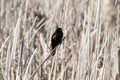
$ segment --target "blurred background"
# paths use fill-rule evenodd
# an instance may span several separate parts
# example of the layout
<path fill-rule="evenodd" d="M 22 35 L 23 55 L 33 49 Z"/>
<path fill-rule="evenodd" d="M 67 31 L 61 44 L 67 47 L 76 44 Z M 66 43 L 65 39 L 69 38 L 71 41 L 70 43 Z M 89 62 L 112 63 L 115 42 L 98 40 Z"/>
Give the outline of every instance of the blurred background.
<path fill-rule="evenodd" d="M 57 48 L 55 56 L 51 56 L 40 68 L 36 73 L 30 80 L 120 80 L 120 0 L 0 0 L 0 80 L 27 80 L 43 61 L 51 52 L 51 37 L 54 31 L 59 27 L 63 29 L 63 33 L 65 38 L 61 45 Z"/>

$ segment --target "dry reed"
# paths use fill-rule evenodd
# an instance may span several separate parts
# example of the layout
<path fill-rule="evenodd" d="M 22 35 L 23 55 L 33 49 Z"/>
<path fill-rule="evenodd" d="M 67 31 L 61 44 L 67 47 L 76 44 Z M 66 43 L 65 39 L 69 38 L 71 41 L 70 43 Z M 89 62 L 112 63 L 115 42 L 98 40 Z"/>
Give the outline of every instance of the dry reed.
<path fill-rule="evenodd" d="M 120 2 L 119 0 L 1 0 L 0 3 L 0 80 L 28 80 L 29 78 L 32 80 L 120 80 L 120 64 L 119 62 L 120 46 Z M 56 55 L 48 58 L 43 65 L 40 65 L 42 62 L 44 60 L 50 55 L 51 51 L 50 42 L 51 44 L 51 36 L 54 31 L 56 27 L 63 27 L 63 32 L 66 37 L 62 44 L 57 48 Z"/>

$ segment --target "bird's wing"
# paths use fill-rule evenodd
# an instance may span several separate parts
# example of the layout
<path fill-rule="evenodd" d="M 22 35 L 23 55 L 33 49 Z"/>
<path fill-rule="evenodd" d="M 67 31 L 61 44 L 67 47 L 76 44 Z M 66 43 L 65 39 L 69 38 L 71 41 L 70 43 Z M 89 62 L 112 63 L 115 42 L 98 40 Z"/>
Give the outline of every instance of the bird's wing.
<path fill-rule="evenodd" d="M 55 32 L 52 36 L 52 39 L 56 39 L 57 38 L 57 34 Z"/>

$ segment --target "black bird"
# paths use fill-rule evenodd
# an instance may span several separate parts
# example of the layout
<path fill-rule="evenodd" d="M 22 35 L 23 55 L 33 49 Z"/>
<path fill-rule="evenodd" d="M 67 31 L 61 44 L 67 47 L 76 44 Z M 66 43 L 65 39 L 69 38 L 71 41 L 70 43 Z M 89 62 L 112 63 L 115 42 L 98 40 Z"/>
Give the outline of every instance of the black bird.
<path fill-rule="evenodd" d="M 54 48 L 56 48 L 56 46 L 58 46 L 62 42 L 63 32 L 62 32 L 62 28 L 57 28 L 56 31 L 53 34 L 51 39 L 51 46 L 52 46 L 52 50 L 53 50 L 52 55 L 54 55 L 55 54 L 55 49 Z M 54 50 L 53 49 L 54 49 Z"/>

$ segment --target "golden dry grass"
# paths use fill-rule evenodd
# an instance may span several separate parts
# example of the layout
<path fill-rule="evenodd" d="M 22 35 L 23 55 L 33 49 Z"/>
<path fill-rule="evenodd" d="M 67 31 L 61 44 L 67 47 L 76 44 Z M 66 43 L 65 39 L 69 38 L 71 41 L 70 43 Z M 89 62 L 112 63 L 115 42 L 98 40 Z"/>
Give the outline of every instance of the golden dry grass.
<path fill-rule="evenodd" d="M 0 80 L 28 80 L 29 78 L 32 80 L 120 80 L 120 68 L 119 64 L 120 58 L 119 56 L 120 44 L 120 2 L 119 0 L 0 0 L 0 70 L 1 68 L 0 75 Z M 32 74 L 38 67 L 48 56 L 51 52 L 51 34 L 55 31 L 56 27 L 62 27 L 65 38 L 61 45 L 58 46 L 56 55 L 51 57 L 37 70 L 35 75 L 30 78 Z"/>

